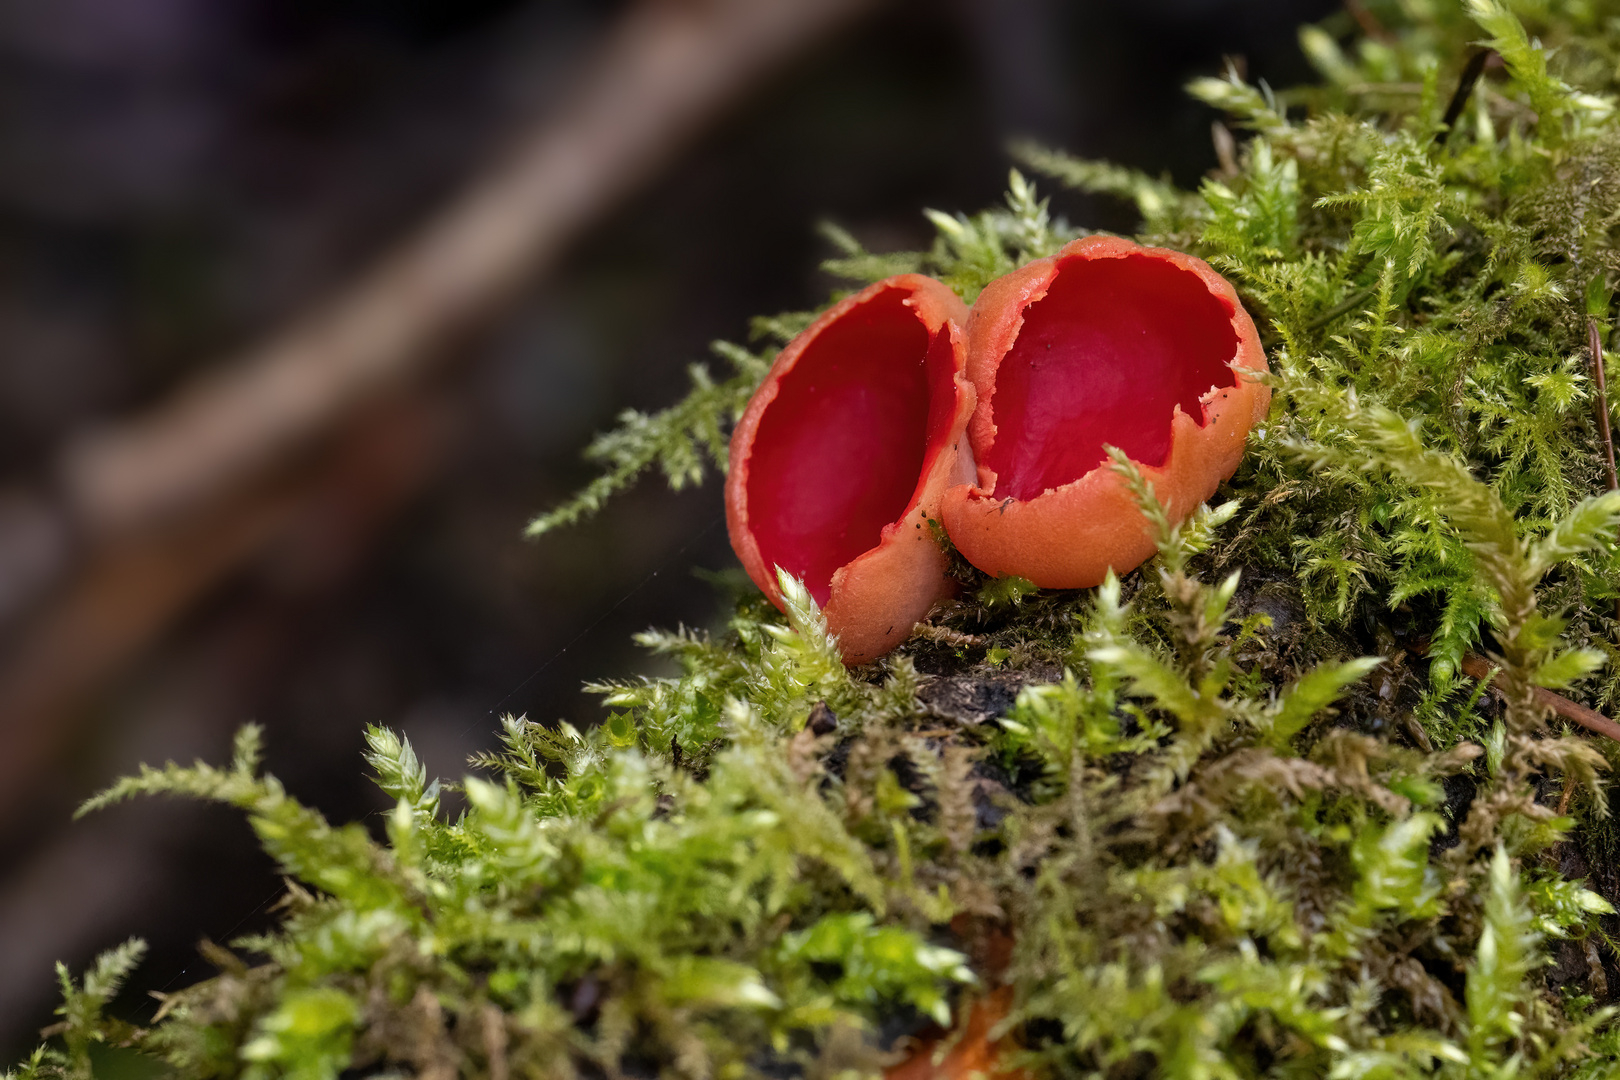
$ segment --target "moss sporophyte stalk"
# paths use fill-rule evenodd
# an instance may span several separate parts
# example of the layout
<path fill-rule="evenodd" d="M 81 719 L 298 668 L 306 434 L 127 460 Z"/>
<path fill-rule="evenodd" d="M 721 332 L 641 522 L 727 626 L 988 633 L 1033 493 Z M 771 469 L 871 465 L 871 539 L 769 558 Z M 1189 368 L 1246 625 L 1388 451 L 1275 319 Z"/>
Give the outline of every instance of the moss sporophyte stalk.
<path fill-rule="evenodd" d="M 165 996 L 157 1015 L 112 1002 L 141 949 L 129 943 L 64 985 L 61 1023 L 14 1077 L 85 1077 L 118 1055 L 145 1055 L 177 1077 L 836 1077 L 1004 1066 L 1032 1077 L 1597 1077 L 1617 1075 L 1619 837 L 1606 800 L 1620 745 L 1566 726 L 1538 689 L 1616 714 L 1620 496 L 1609 491 L 1595 368 L 1611 343 L 1620 199 L 1620 5 L 1592 0 L 1365 0 L 1301 37 L 1320 80 L 1282 93 L 1230 74 L 1191 85 L 1242 138 L 1195 193 L 1121 167 L 1021 146 L 1021 164 L 1062 184 L 1134 203 L 1140 244 L 1200 258 L 1233 287 L 1269 362 L 1271 402 L 1229 479 L 1226 460 L 1184 491 L 1127 432 L 1069 462 L 1005 443 L 969 436 L 983 499 L 1023 498 L 1085 468 L 1122 494 L 1153 541 L 1151 561 L 1084 589 L 986 575 L 950 543 L 950 508 L 919 523 L 918 560 L 955 592 L 883 658 L 851 669 L 829 629 L 838 572 L 869 549 L 793 548 L 827 562 L 825 582 L 790 573 L 744 589 L 723 629 L 642 634 L 680 674 L 594 684 L 607 712 L 589 731 L 509 717 L 499 751 L 476 760 L 453 821 L 407 742 L 374 728 L 368 765 L 394 805 L 383 837 L 323 819 L 259 770 L 259 732 L 245 730 L 230 765 L 146 768 L 88 804 L 99 813 L 135 794 L 183 794 L 239 806 L 292 884 L 274 931 L 208 949 L 216 976 Z M 945 324 L 1010 273 L 1056 275 L 1023 324 L 1038 332 L 1083 236 L 1015 173 L 1005 205 L 971 215 L 928 214 L 938 233 L 929 251 L 873 254 L 833 226 L 831 271 L 852 282 L 814 338 L 877 322 L 868 364 L 923 341 L 922 378 L 957 361 Z M 758 319 L 750 346 L 719 345 L 730 375 L 695 368 L 692 394 L 661 414 L 630 413 L 590 447 L 603 478 L 534 524 L 536 534 L 580 518 L 651 467 L 681 488 L 726 465 L 732 430 L 783 347 L 817 322 L 809 311 Z M 936 417 L 931 394 L 902 394 L 894 421 L 926 433 L 908 475 L 889 475 L 895 509 L 859 506 L 878 535 L 913 510 Z M 1185 331 L 1210 370 L 1159 384 L 1186 416 L 1232 358 L 1213 319 Z M 956 295 L 905 308 L 906 290 L 860 291 L 904 273 L 930 276 Z M 996 396 L 1021 362 L 1020 338 L 997 355 Z M 1496 672 L 1489 688 L 1461 670 L 1471 654 Z"/>

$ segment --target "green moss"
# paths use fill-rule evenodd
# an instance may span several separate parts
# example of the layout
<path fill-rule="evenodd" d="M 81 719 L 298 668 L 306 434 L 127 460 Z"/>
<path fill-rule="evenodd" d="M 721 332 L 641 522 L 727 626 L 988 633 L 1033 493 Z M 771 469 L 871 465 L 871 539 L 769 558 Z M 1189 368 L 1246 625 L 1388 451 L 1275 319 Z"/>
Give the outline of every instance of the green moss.
<path fill-rule="evenodd" d="M 641 643 L 678 661 L 679 676 L 599 684 L 609 715 L 589 731 L 506 720 L 501 751 L 476 762 L 463 817 L 451 821 L 408 743 L 374 729 L 369 766 L 396 806 L 380 844 L 356 826 L 332 827 L 258 772 L 257 732 L 244 731 L 232 766 L 143 770 L 90 805 L 167 792 L 237 805 L 292 882 L 276 932 L 209 953 L 221 973 L 166 999 L 158 1021 L 135 1029 L 103 1011 L 139 949 L 115 951 L 66 993 L 58 1039 L 19 1068 L 18 1078 L 90 1076 L 97 1046 L 139 1051 L 183 1077 L 368 1074 L 730 1077 L 872 1073 L 888 1040 L 1006 983 L 1022 1062 L 1041 1075 L 1210 1077 L 1607 1076 L 1620 1073 L 1611 1011 L 1620 837 L 1606 813 L 1604 770 L 1620 753 L 1548 720 L 1534 690 L 1551 686 L 1604 710 L 1620 705 L 1615 613 L 1620 496 L 1604 495 L 1586 320 L 1609 332 L 1620 219 L 1620 10 L 1595 0 L 1366 0 L 1393 40 L 1351 40 L 1348 19 L 1302 32 L 1322 82 L 1282 94 L 1228 76 L 1190 87 L 1251 135 L 1238 158 L 1193 193 L 1119 167 L 1020 146 L 1022 163 L 1063 183 L 1135 202 L 1143 238 L 1202 254 L 1234 281 L 1262 329 L 1273 371 L 1274 406 L 1218 506 L 1172 528 L 1139 475 L 1118 462 L 1159 531 L 1160 556 L 1142 570 L 1088 592 L 1042 592 L 953 563 L 964 596 L 883 663 L 847 672 L 805 590 L 785 579 L 786 617 L 748 596 L 724 633 L 647 633 Z M 652 466 L 679 487 L 724 464 L 725 435 L 772 355 L 721 345 L 736 374 L 721 383 L 695 368 L 693 395 L 661 415 L 632 415 L 594 445 L 604 479 L 534 524 L 537 532 L 574 520 Z M 1006 205 L 974 215 L 928 214 L 939 235 L 929 251 L 874 256 L 834 227 L 831 269 L 857 284 L 909 268 L 937 274 L 970 300 L 988 280 L 1079 235 L 1015 172 Z M 1481 37 L 1504 59 L 1444 126 L 1452 89 Z M 785 342 L 812 316 L 797 312 L 755 321 L 755 340 Z M 1500 666 L 1497 694 L 1458 674 L 1469 650 Z"/>

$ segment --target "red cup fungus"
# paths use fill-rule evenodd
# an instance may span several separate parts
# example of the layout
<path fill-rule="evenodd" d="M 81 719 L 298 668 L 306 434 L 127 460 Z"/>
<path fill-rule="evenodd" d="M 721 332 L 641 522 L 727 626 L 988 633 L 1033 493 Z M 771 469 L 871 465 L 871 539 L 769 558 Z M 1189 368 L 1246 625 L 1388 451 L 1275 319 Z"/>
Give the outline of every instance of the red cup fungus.
<path fill-rule="evenodd" d="M 975 396 L 965 376 L 965 305 L 948 287 L 926 276 L 906 273 L 875 284 L 833 306 L 783 349 L 732 434 L 725 499 L 731 543 L 749 576 L 779 608 L 783 604 L 774 569 L 778 566 L 801 581 L 820 606 L 848 664 L 864 663 L 889 651 L 951 590 L 945 557 L 929 525 L 947 488 L 971 482 L 975 472 L 964 434 Z"/>
<path fill-rule="evenodd" d="M 1268 370 L 1255 327 L 1229 283 L 1197 257 L 1109 237 L 1086 237 L 992 282 L 981 293 L 968 317 L 968 373 L 978 393 L 968 437 L 977 465 L 977 485 L 955 487 L 943 496 L 943 522 L 958 551 L 973 565 L 994 576 L 1018 575 L 1047 588 L 1083 588 L 1101 584 L 1110 568 L 1121 575 L 1139 565 L 1155 551 L 1148 523 L 1103 448 L 1116 445 L 1137 465 L 1174 521 L 1192 513 L 1237 469 L 1249 430 L 1268 412 L 1270 389 L 1245 375 Z"/>

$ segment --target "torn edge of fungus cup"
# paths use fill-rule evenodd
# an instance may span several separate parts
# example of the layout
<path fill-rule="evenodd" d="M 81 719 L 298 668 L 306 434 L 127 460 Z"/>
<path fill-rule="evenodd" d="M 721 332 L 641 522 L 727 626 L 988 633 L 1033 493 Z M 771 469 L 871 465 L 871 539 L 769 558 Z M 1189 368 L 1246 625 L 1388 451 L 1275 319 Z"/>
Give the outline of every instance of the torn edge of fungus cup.
<path fill-rule="evenodd" d="M 848 664 L 865 663 L 891 650 L 953 587 L 927 521 L 938 518 L 963 558 L 990 575 L 1017 575 L 1045 588 L 1085 588 L 1136 568 L 1154 552 L 1154 539 L 1136 500 L 1109 464 L 1105 447 L 1116 446 L 1142 471 L 1173 521 L 1189 516 L 1238 468 L 1249 432 L 1269 410 L 1271 389 L 1253 376 L 1268 370 L 1255 326 L 1229 282 L 1196 257 L 1115 237 L 1085 237 L 988 284 L 970 311 L 948 286 L 920 274 L 904 274 L 878 282 L 832 307 L 783 349 L 740 420 L 731 443 L 725 505 L 732 544 L 752 580 L 781 608 L 776 567 L 800 579 L 821 608 Z"/>
<path fill-rule="evenodd" d="M 1250 374 L 1268 371 L 1256 328 L 1229 282 L 1197 257 L 1116 237 L 1082 238 L 987 285 L 968 318 L 968 373 L 978 395 L 968 437 L 977 466 L 977 483 L 957 486 L 943 496 L 942 521 L 958 551 L 978 569 L 995 576 L 1018 575 L 1044 588 L 1086 588 L 1101 584 L 1110 569 L 1123 576 L 1151 556 L 1155 545 L 1148 524 L 1123 479 L 1111 467 L 1104 447 L 1116 446 L 1136 464 L 1173 521 L 1186 518 L 1237 470 L 1249 432 L 1269 411 L 1271 389 Z"/>
<path fill-rule="evenodd" d="M 782 350 L 739 421 L 731 442 L 725 497 L 730 542 L 751 579 L 780 609 L 784 603 L 773 571 L 778 567 L 799 579 L 820 606 L 847 664 L 875 660 L 905 639 L 936 602 L 952 594 L 947 557 L 928 526 L 946 490 L 972 481 L 976 472 L 964 433 L 976 399 L 966 375 L 966 305 L 948 286 L 920 274 L 902 274 L 877 283 L 835 304 Z"/>

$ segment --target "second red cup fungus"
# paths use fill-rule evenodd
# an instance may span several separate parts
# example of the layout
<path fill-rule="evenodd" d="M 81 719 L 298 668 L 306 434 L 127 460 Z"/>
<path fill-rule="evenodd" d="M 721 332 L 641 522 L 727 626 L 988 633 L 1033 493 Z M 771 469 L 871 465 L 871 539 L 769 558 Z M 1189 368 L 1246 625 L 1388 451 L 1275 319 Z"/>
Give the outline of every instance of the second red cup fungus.
<path fill-rule="evenodd" d="M 1044 588 L 1075 588 L 1097 586 L 1110 568 L 1122 575 L 1152 555 L 1155 543 L 1140 509 L 1106 456 L 1105 445 L 1117 446 L 1138 466 L 1174 520 L 1190 515 L 1238 467 L 1249 430 L 1268 412 L 1270 389 L 1246 375 L 1267 370 L 1257 333 L 1230 284 L 1198 258 L 1117 238 L 1089 237 L 990 283 L 979 296 L 968 319 L 969 375 L 978 393 L 969 431 L 978 471 L 978 485 L 953 488 L 945 497 L 941 511 L 950 537 L 967 561 L 993 576 L 1019 575 Z"/>
<path fill-rule="evenodd" d="M 820 606 L 848 664 L 871 660 L 895 647 L 951 588 L 944 555 L 929 525 L 947 488 L 971 481 L 974 471 L 964 431 L 975 397 L 965 375 L 965 304 L 946 286 L 920 274 L 889 278 L 839 302 L 783 349 L 737 425 L 731 444 L 726 490 L 727 521 L 733 547 L 753 581 L 781 608 L 775 567 L 800 579 Z"/>

